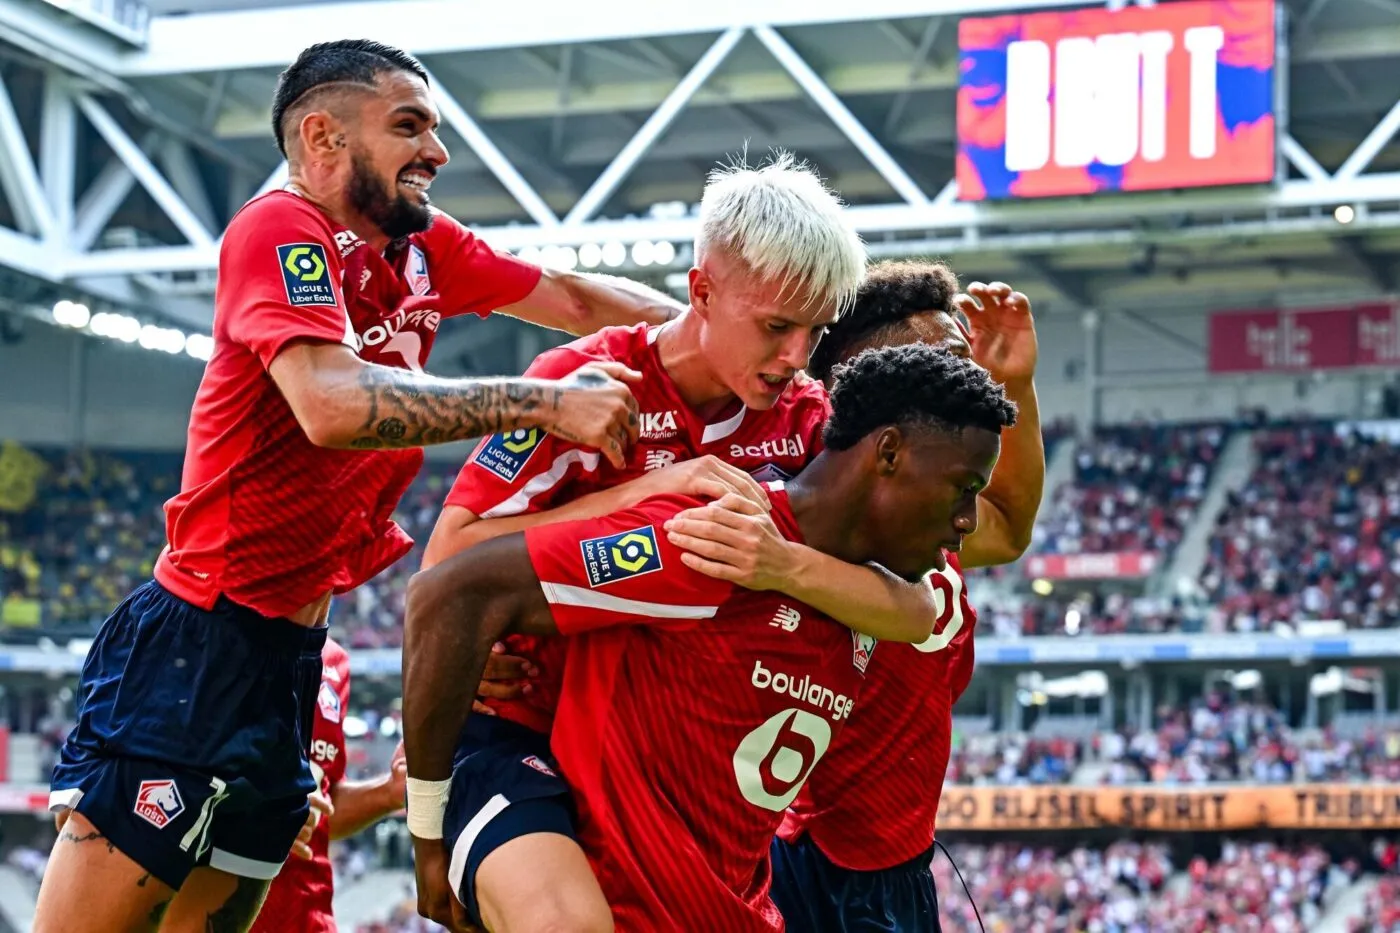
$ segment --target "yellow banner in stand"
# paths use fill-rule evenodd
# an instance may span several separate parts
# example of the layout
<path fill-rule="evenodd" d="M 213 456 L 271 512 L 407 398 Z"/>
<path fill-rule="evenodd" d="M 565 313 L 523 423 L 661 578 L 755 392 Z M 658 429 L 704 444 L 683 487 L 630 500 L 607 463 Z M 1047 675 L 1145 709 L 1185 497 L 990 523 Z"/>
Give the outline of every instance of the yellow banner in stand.
<path fill-rule="evenodd" d="M 937 824 L 938 831 L 1060 830 L 1065 829 L 1122 828 L 1177 832 L 1270 828 L 1289 829 L 1400 829 L 1400 785 L 1349 784 L 1229 785 L 1182 788 L 1145 785 L 1130 787 L 1043 787 L 945 786 L 940 802 Z"/>

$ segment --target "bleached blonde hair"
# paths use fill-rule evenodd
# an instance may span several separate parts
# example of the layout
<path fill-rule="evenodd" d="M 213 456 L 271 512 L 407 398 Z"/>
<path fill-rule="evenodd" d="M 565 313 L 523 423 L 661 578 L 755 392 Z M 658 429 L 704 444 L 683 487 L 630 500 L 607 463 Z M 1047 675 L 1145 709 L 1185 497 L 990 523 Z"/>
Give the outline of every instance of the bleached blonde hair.
<path fill-rule="evenodd" d="M 807 294 L 805 306 L 834 299 L 839 314 L 850 308 L 865 274 L 866 247 L 844 213 L 844 206 L 811 167 L 785 151 L 777 151 L 763 164 L 751 168 L 743 155 L 710 174 L 701 199 L 700 229 L 694 245 L 697 264 L 711 250 L 721 250 L 737 258 L 762 279 L 781 282 L 781 294 Z"/>

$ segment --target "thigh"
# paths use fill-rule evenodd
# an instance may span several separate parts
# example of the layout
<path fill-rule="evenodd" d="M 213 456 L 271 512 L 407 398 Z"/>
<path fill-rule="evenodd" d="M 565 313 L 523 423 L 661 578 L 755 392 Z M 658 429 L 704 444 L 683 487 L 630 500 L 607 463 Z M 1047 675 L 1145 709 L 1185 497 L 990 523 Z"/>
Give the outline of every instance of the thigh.
<path fill-rule="evenodd" d="M 575 839 L 556 833 L 538 832 L 512 838 L 485 855 L 476 871 L 475 882 L 479 919 L 490 933 L 528 933 L 539 930 L 568 929 L 577 933 L 611 933 L 613 926 L 611 911 L 589 863 Z"/>
<path fill-rule="evenodd" d="M 245 933 L 250 930 L 265 899 L 269 882 L 263 879 L 243 877 L 205 866 L 195 869 L 170 903 L 159 933 Z"/>
<path fill-rule="evenodd" d="M 41 884 L 33 927 L 34 933 L 144 933 L 158 928 L 175 892 L 121 850 L 81 813 L 69 813 L 56 841 Z"/>

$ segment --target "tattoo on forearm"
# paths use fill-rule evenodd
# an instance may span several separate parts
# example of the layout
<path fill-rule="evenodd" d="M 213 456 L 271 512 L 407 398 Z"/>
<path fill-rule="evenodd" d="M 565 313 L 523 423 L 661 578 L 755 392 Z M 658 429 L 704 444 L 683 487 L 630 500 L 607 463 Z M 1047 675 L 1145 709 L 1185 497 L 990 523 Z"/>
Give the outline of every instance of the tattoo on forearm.
<path fill-rule="evenodd" d="M 444 380 L 386 367 L 372 366 L 363 368 L 358 382 L 366 397 L 368 412 L 359 436 L 350 442 L 354 449 L 373 449 L 417 447 L 469 439 L 513 429 L 534 421 L 527 416 L 546 408 L 558 408 L 562 390 L 539 380 L 483 380 L 472 383 Z"/>

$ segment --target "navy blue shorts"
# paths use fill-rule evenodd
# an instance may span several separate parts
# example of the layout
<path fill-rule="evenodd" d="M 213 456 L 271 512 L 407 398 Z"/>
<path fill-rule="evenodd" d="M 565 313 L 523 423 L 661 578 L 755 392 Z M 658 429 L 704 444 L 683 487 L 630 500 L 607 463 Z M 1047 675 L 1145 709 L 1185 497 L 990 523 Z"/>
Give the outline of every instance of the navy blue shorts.
<path fill-rule="evenodd" d="M 547 735 L 498 717 L 471 714 L 461 735 L 455 755 L 449 800 L 444 819 L 444 841 L 449 853 L 449 881 L 474 924 L 483 925 L 475 892 L 475 874 L 486 856 L 507 842 L 528 834 L 550 832 L 576 839 L 576 812 L 569 788 L 559 775 Z"/>
<path fill-rule="evenodd" d="M 77 723 L 62 747 L 52 780 L 50 810 L 76 808 L 121 851 L 165 884 L 178 889 L 195 866 L 206 865 L 242 876 L 268 880 L 276 876 L 309 812 L 307 797 L 316 787 L 306 756 L 320 681 L 326 631 L 266 617 L 221 598 L 213 612 L 190 605 L 153 581 L 135 590 L 103 624 L 84 662 L 79 682 Z"/>
<path fill-rule="evenodd" d="M 806 834 L 793 845 L 775 838 L 771 847 L 772 873 L 772 897 L 790 930 L 805 933 L 874 933 L 891 930 L 900 933 L 941 933 L 935 885 L 931 870 L 932 850 L 901 865 L 878 871 L 855 871 L 835 865 Z"/>

